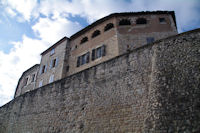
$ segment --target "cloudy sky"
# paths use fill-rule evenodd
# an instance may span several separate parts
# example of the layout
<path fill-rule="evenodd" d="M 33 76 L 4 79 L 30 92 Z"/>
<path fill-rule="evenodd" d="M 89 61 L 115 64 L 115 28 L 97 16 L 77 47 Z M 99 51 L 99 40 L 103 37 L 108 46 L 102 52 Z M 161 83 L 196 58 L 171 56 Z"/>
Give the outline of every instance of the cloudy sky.
<path fill-rule="evenodd" d="M 0 0 L 0 106 L 10 101 L 13 97 L 18 80 L 23 72 L 35 64 L 40 62 L 40 53 L 53 44 L 65 36 L 69 37 L 84 27 L 98 19 L 115 12 L 127 12 L 146 11 L 167 10 L 171 10 L 175 11 L 178 28 L 179 33 L 198 28 L 200 28 L 200 0 Z"/>

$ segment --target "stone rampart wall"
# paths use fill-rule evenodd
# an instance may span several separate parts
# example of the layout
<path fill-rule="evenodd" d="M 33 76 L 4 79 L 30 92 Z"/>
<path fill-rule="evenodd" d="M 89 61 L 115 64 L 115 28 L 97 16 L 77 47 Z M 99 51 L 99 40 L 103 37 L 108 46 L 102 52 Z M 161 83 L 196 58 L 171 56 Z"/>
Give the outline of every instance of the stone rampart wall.
<path fill-rule="evenodd" d="M 132 132 L 137 133 L 163 133 L 186 132 L 198 132 L 200 123 L 200 111 L 199 107 L 200 103 L 200 68 L 200 29 L 196 30 L 156 42 L 142 47 L 123 55 L 85 70 L 53 83 L 20 96 L 9 103 L 0 108 L 0 133 L 76 133 L 80 132 L 87 133 L 116 133 Z"/>

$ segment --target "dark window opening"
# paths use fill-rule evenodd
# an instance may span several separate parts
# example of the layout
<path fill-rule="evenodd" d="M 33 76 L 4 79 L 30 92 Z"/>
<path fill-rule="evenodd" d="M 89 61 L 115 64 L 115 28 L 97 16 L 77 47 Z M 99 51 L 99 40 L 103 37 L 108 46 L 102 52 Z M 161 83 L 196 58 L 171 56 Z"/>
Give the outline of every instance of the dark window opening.
<path fill-rule="evenodd" d="M 139 18 L 136 20 L 136 24 L 147 24 L 147 20 L 144 18 Z"/>
<path fill-rule="evenodd" d="M 77 67 L 78 67 L 87 63 L 89 63 L 90 57 L 90 53 L 88 51 L 87 53 L 78 57 L 77 62 Z"/>
<path fill-rule="evenodd" d="M 80 43 L 81 44 L 82 44 L 88 41 L 88 37 L 84 37 L 84 39 L 83 37 Z"/>
<path fill-rule="evenodd" d="M 45 64 L 42 68 L 42 70 L 41 74 L 45 72 L 46 72 L 46 67 Z"/>
<path fill-rule="evenodd" d="M 55 59 L 51 60 L 50 65 L 50 69 L 56 67 L 58 64 L 58 57 Z"/>
<path fill-rule="evenodd" d="M 66 72 L 70 71 L 69 70 L 69 66 L 66 66 Z"/>
<path fill-rule="evenodd" d="M 80 58 L 81 60 L 80 55 L 77 60 L 77 67 L 81 66 L 80 65 Z"/>
<path fill-rule="evenodd" d="M 113 28 L 114 26 L 114 24 L 112 23 L 110 23 L 106 25 L 104 29 L 104 31 L 107 31 Z"/>
<path fill-rule="evenodd" d="M 131 23 L 129 19 L 122 19 L 121 21 L 120 19 L 119 25 L 123 26 L 124 25 L 131 25 Z"/>
<path fill-rule="evenodd" d="M 34 82 L 35 78 L 35 73 L 34 75 L 33 73 L 31 82 Z"/>
<path fill-rule="evenodd" d="M 28 83 L 28 78 L 29 77 L 25 78 L 24 85 L 25 87 Z"/>
<path fill-rule="evenodd" d="M 165 23 L 166 22 L 165 18 L 159 18 L 159 22 L 161 23 Z"/>
<path fill-rule="evenodd" d="M 93 38 L 101 34 L 100 33 L 100 32 L 101 31 L 97 30 L 93 32 L 92 37 Z"/>
<path fill-rule="evenodd" d="M 146 37 L 147 44 L 154 42 L 154 38 L 152 37 L 148 37 L 147 39 Z"/>
<path fill-rule="evenodd" d="M 53 63 L 52 66 L 53 67 L 57 66 L 56 65 L 56 59 L 54 59 L 52 63 Z"/>

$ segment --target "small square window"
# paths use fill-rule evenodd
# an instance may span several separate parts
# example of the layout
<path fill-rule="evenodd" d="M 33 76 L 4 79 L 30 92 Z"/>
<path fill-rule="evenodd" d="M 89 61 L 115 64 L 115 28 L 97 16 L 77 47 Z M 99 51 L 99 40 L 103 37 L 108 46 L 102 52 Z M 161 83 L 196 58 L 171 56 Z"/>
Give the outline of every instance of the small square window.
<path fill-rule="evenodd" d="M 164 18 L 159 18 L 159 22 L 162 23 L 166 23 L 166 19 Z"/>
<path fill-rule="evenodd" d="M 154 42 L 154 38 L 152 37 L 148 37 L 147 39 L 146 37 L 147 44 Z"/>

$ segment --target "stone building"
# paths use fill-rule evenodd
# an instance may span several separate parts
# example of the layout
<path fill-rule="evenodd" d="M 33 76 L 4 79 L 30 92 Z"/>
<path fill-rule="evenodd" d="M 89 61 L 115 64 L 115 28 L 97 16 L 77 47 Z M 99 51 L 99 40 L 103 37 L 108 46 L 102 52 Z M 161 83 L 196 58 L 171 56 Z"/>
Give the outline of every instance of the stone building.
<path fill-rule="evenodd" d="M 17 97 L 8 103 L 0 107 L 0 133 L 200 133 L 200 89 L 200 29 L 190 31 L 162 39 L 148 45 L 145 45 L 109 60 L 67 77 L 29 92 Z"/>
<path fill-rule="evenodd" d="M 34 89 L 38 87 L 35 86 L 36 78 L 36 77 L 38 73 L 39 68 L 39 64 L 37 64 L 33 66 L 24 72 L 20 78 L 17 85 L 15 93 L 14 98 L 18 96 Z"/>
<path fill-rule="evenodd" d="M 65 62 L 65 57 L 67 45 L 69 45 L 69 38 L 65 37 L 64 37 L 52 46 L 46 50 L 42 53 L 41 54 L 42 57 L 41 58 L 39 73 L 37 77 L 36 83 L 36 87 L 40 87 L 53 82 L 55 81 L 63 78 L 62 76 L 64 64 Z"/>
<path fill-rule="evenodd" d="M 69 58 L 69 70 L 67 76 L 78 72 L 105 61 L 125 53 L 130 50 L 137 48 L 157 40 L 173 35 L 177 34 L 177 29 L 176 24 L 175 15 L 173 11 L 157 11 L 153 12 L 119 13 L 115 13 L 98 20 L 80 31 L 71 36 L 70 39 L 71 50 Z"/>
<path fill-rule="evenodd" d="M 93 66 L 111 59 L 121 55 L 129 51 L 153 42 L 160 39 L 177 34 L 177 31 L 175 15 L 173 11 L 154 11 L 152 12 L 141 12 L 119 13 L 115 13 L 100 19 L 76 33 L 69 38 L 65 37 L 43 52 L 38 76 L 36 82 L 36 88 L 46 85 L 55 81 L 89 68 Z"/>

